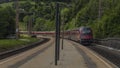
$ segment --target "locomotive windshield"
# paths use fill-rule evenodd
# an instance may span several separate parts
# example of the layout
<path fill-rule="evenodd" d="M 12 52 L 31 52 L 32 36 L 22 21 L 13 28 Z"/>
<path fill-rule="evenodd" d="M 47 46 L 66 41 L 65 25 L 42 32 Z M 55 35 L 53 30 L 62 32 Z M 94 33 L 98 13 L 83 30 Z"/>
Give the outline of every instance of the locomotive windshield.
<path fill-rule="evenodd" d="M 84 35 L 89 34 L 91 34 L 91 29 L 89 28 L 84 28 L 82 31 L 83 36 Z"/>

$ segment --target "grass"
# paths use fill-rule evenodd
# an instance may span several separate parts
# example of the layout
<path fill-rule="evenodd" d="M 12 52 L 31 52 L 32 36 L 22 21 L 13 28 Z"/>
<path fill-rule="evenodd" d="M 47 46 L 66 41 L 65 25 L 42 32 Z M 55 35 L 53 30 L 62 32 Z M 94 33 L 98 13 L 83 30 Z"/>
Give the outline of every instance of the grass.
<path fill-rule="evenodd" d="M 40 41 L 40 39 L 28 37 L 27 35 L 23 35 L 19 40 L 13 39 L 1 39 L 0 42 L 0 52 L 4 51 L 15 48 L 19 47 L 24 46 L 27 44 L 34 43 L 32 42 L 37 42 L 39 39 Z"/>
<path fill-rule="evenodd" d="M 9 39 L 2 39 L 4 40 L 0 40 L 0 47 L 3 48 L 8 48 L 16 46 L 23 45 L 26 43 L 28 42 L 26 42 L 21 40 Z"/>

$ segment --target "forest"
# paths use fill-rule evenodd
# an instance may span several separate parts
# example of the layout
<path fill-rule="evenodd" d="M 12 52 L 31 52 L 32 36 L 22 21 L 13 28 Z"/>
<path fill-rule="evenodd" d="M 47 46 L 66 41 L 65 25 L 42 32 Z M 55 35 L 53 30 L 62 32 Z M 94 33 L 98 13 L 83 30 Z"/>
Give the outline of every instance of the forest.
<path fill-rule="evenodd" d="M 55 30 L 55 17 L 56 7 L 55 9 L 56 2 L 59 2 L 60 6 L 60 13 L 61 23 L 64 22 L 65 28 L 65 30 L 68 30 L 78 28 L 82 26 L 88 26 L 92 28 L 93 32 L 94 38 L 101 38 L 116 37 L 120 37 L 120 4 L 120 0 L 19 0 L 19 8 L 24 9 L 24 11 L 21 11 L 19 19 L 21 25 L 25 28 L 20 30 L 27 30 L 26 27 L 29 20 L 30 18 L 32 21 L 32 26 L 33 26 L 32 30 L 39 31 L 51 31 Z M 13 26 L 9 25 L 11 23 L 15 24 L 15 5 L 14 0 L 3 0 L 4 1 L 0 6 L 0 25 L 7 23 L 7 25 L 2 27 L 0 27 L 0 36 L 2 36 L 5 31 L 4 29 L 3 33 L 1 29 L 6 28 L 8 29 L 8 26 L 11 26 L 11 31 L 14 31 L 14 30 Z M 6 1 L 9 3 L 9 1 L 12 2 L 11 6 L 3 6 L 5 2 Z M 32 13 L 31 15 L 24 13 L 25 12 Z M 5 16 L 6 14 L 4 13 L 8 13 L 7 16 Z M 7 12 L 8 10 L 10 12 Z M 4 12 L 5 10 L 6 12 Z M 15 32 L 11 32 L 13 33 Z M 8 34 L 7 32 L 6 34 Z"/>

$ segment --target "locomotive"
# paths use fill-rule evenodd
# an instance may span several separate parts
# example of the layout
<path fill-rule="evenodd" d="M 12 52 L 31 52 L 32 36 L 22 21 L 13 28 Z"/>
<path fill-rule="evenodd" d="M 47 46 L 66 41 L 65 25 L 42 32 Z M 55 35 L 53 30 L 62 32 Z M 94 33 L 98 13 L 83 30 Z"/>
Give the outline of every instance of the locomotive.
<path fill-rule="evenodd" d="M 71 30 L 66 31 L 65 34 L 65 38 L 67 38 L 78 42 L 82 44 L 91 44 L 93 41 L 93 36 L 92 29 L 89 27 L 83 26 L 85 27 L 81 27 L 77 29 Z"/>

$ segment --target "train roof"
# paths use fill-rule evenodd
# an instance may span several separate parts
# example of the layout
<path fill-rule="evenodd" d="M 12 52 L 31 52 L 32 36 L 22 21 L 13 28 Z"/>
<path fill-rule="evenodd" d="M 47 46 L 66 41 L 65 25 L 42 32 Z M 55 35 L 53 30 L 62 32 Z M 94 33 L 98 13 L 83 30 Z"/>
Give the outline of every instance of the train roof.
<path fill-rule="evenodd" d="M 81 26 L 81 27 L 70 30 L 70 29 L 66 31 L 80 31 L 86 28 L 91 28 L 87 26 Z"/>

